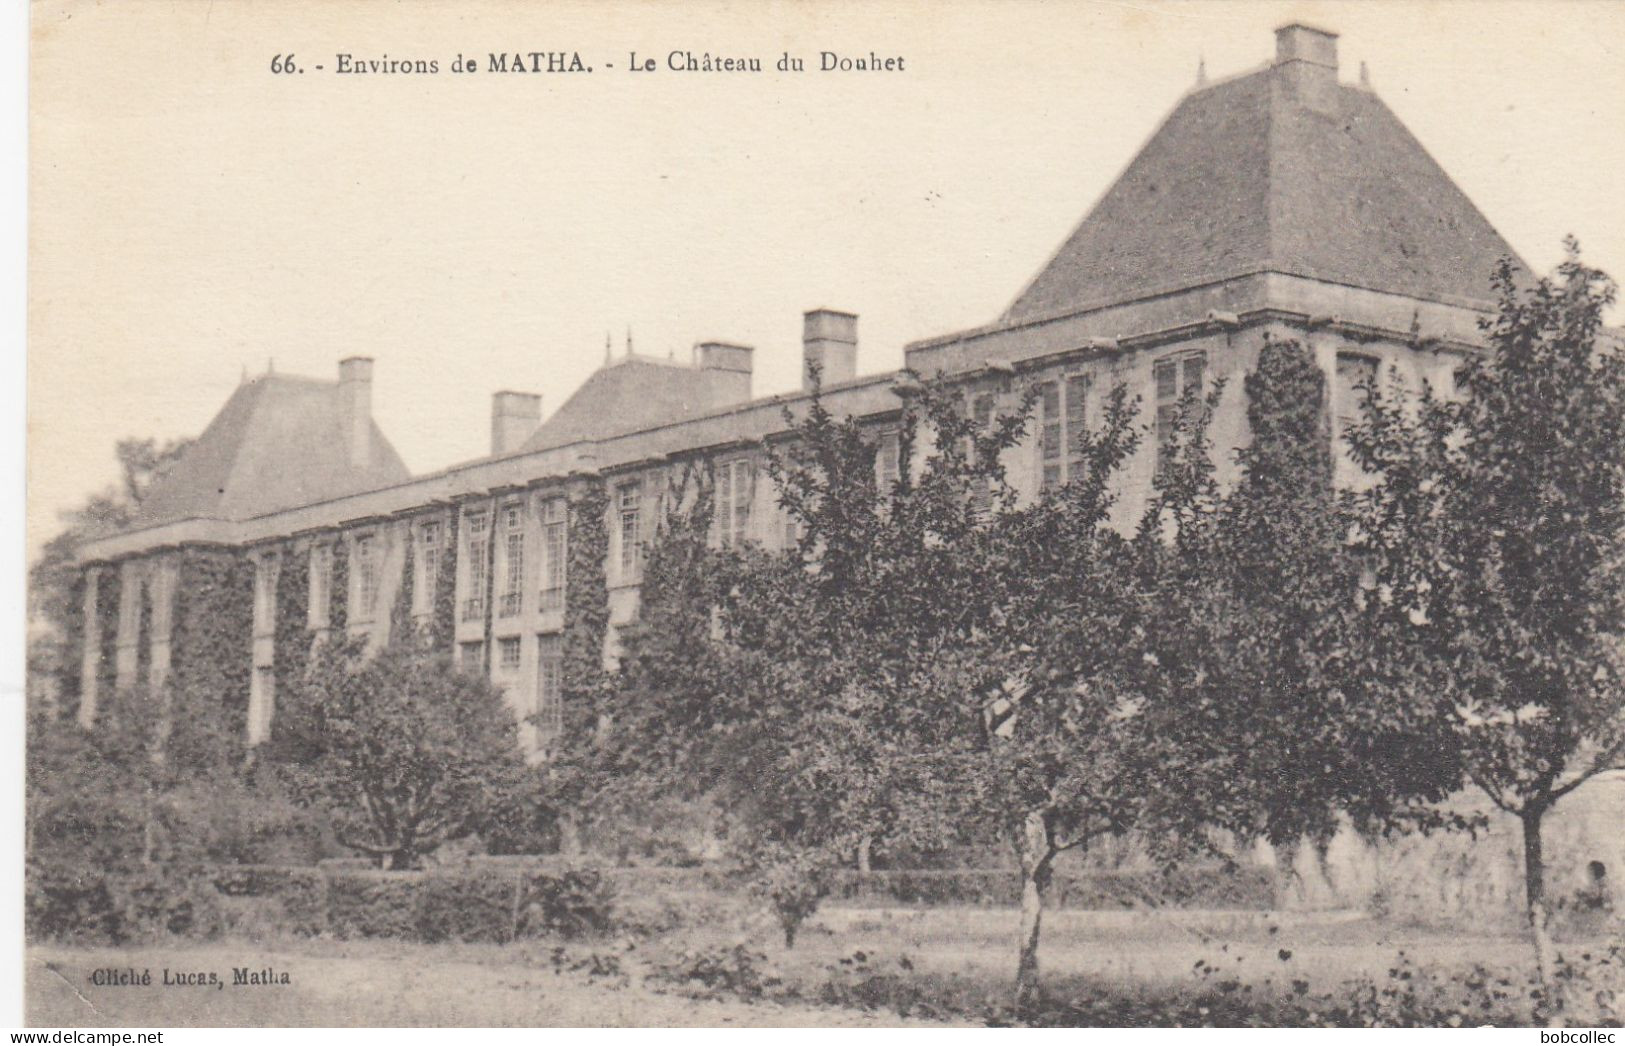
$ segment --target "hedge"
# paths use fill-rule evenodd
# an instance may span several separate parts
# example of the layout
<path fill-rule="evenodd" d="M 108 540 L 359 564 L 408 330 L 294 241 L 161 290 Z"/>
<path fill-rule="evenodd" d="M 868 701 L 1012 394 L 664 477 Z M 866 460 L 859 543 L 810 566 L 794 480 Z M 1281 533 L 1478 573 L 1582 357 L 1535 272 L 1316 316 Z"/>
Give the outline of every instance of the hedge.
<path fill-rule="evenodd" d="M 1273 880 L 1268 869 L 1249 867 L 1229 869 L 1204 864 L 1165 874 L 1152 870 L 1128 871 L 1055 871 L 1047 904 L 1052 907 L 1090 910 L 1164 906 L 1178 908 L 1264 910 L 1274 906 Z M 925 907 L 942 906 L 1007 907 L 1019 905 L 1021 884 L 1015 870 L 991 870 L 846 871 L 837 874 L 830 901 L 860 907 L 879 907 L 894 904 Z"/>
<path fill-rule="evenodd" d="M 614 925 L 614 886 L 594 868 L 514 866 L 510 867 L 474 867 L 422 872 L 392 872 L 340 867 L 309 869 L 269 867 L 237 867 L 219 870 L 214 883 L 227 896 L 260 898 L 269 901 L 260 914 L 281 930 L 307 935 L 326 932 L 340 938 L 380 937 L 430 942 L 451 940 L 502 943 L 529 936 L 577 937 L 609 931 Z"/>
<path fill-rule="evenodd" d="M 310 868 L 270 866 L 233 866 L 216 870 L 214 881 L 216 889 L 224 896 L 263 899 L 273 907 L 271 911 L 263 913 L 272 924 L 300 936 L 315 936 L 325 931 L 328 923 L 328 879 L 320 872 Z"/>
<path fill-rule="evenodd" d="M 202 869 L 153 866 L 110 872 L 77 871 L 30 861 L 26 869 L 25 904 L 26 933 L 33 940 L 50 938 L 95 943 L 125 944 L 169 936 L 208 938 L 218 935 L 224 925 L 219 896 Z"/>

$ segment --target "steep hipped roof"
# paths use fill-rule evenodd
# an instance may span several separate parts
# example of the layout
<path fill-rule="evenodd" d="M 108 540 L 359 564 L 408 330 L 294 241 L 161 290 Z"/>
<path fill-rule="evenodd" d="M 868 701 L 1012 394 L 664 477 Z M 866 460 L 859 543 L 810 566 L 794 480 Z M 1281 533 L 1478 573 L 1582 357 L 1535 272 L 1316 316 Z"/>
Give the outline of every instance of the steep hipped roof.
<path fill-rule="evenodd" d="M 523 444 L 522 451 L 544 450 L 586 440 L 595 440 L 692 417 L 745 397 L 730 395 L 726 383 L 731 374 L 639 356 L 620 357 L 598 369 Z"/>
<path fill-rule="evenodd" d="M 240 520 L 282 509 L 401 482 L 409 478 L 407 468 L 376 425 L 372 425 L 370 462 L 363 468 L 350 464 L 339 383 L 269 374 L 241 384 L 197 440 L 144 501 L 136 525 L 142 527 L 192 518 Z"/>
<path fill-rule="evenodd" d="M 1304 91 L 1302 63 L 1280 62 L 1264 70 L 1193 91 L 1181 103 L 1006 313 L 1007 321 L 1023 322 L 1266 270 L 1425 298 L 1491 301 L 1490 277 L 1500 257 L 1517 255 L 1380 99 L 1365 88 L 1337 83 L 1335 67 L 1311 71 L 1325 78 Z"/>

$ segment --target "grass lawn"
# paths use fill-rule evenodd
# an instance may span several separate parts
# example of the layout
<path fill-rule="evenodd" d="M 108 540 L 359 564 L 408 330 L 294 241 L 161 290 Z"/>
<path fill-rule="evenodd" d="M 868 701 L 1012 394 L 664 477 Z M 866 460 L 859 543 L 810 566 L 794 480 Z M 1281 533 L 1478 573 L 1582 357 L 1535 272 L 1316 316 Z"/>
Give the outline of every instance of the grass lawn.
<path fill-rule="evenodd" d="M 523 946 L 420 945 L 403 942 L 280 942 L 269 946 L 242 941 L 141 947 L 81 949 L 52 945 L 31 947 L 27 952 L 25 994 L 27 1022 L 36 1027 L 382 1026 L 387 1027 L 462 1026 L 584 1027 L 607 1026 L 893 1026 L 901 1023 L 895 1015 L 692 998 L 643 988 L 637 977 L 617 978 L 554 970 L 547 947 Z M 102 968 L 150 970 L 154 983 L 151 987 L 99 987 L 92 983 L 92 972 Z M 232 968 L 246 965 L 289 973 L 291 985 L 232 987 Z M 217 971 L 224 987 L 164 987 L 157 983 L 164 968 L 174 971 Z"/>
<path fill-rule="evenodd" d="M 44 1026 L 376 1025 L 387 1026 L 761 1026 L 896 1025 L 908 1023 L 892 1011 L 689 996 L 697 987 L 644 977 L 684 952 L 720 951 L 738 943 L 765 956 L 764 970 L 814 1000 L 821 985 L 851 965 L 855 952 L 912 977 L 950 979 L 1001 997 L 1014 971 L 1016 913 L 995 909 L 830 909 L 814 917 L 789 952 L 765 916 L 680 930 L 662 940 L 491 945 L 285 939 L 160 945 L 123 949 L 37 945 L 28 952 L 26 993 L 29 1023 Z M 1201 981 L 1230 980 L 1282 992 L 1297 980 L 1331 994 L 1359 977 L 1381 980 L 1402 951 L 1416 966 L 1447 973 L 1480 964 L 1521 981 L 1529 969 L 1528 946 L 1518 937 L 1406 929 L 1343 913 L 1170 912 L 1062 912 L 1046 914 L 1041 958 L 1047 985 L 1072 997 L 1108 986 L 1136 991 L 1189 988 Z M 151 971 L 152 986 L 118 987 L 92 983 L 97 969 Z M 289 975 L 291 985 L 233 986 L 232 970 L 269 968 Z M 165 970 L 215 972 L 223 987 L 161 986 Z"/>

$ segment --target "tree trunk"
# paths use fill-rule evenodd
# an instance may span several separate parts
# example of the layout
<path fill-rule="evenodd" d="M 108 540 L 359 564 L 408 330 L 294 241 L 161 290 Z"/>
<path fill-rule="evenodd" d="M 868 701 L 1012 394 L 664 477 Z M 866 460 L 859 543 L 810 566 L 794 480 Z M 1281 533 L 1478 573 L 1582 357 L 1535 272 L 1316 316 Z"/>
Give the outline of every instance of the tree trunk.
<path fill-rule="evenodd" d="M 1564 1006 L 1556 967 L 1557 957 L 1550 934 L 1549 915 L 1545 893 L 1543 843 L 1541 832 L 1544 807 L 1530 807 L 1521 812 L 1527 917 L 1531 933 L 1541 991 L 1541 1002 L 1534 1014 L 1535 1023 L 1556 1026 L 1562 1023 Z"/>
<path fill-rule="evenodd" d="M 1018 850 L 1022 876 L 1021 914 L 1020 921 L 1021 931 L 1015 997 L 1016 1008 L 1021 1009 L 1036 1000 L 1038 992 L 1039 970 L 1038 950 L 1044 897 L 1048 889 L 1053 859 L 1055 855 L 1047 824 L 1041 814 L 1028 814 L 1024 822 Z"/>
<path fill-rule="evenodd" d="M 871 870 L 871 858 L 872 836 L 864 835 L 859 842 L 857 850 L 857 870 L 862 874 L 867 875 Z"/>

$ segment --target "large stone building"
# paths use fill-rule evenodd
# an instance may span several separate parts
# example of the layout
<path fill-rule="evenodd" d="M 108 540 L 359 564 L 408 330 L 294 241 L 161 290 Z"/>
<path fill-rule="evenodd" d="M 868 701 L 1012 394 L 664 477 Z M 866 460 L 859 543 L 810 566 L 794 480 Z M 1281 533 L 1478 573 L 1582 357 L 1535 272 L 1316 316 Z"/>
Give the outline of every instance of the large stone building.
<path fill-rule="evenodd" d="M 610 360 L 544 422 L 539 397 L 507 391 L 493 395 L 491 455 L 429 475 L 411 477 L 371 418 L 371 359 L 342 360 L 337 383 L 268 374 L 245 382 L 146 504 L 133 530 L 85 545 L 85 635 L 80 710 L 87 724 L 111 690 L 164 679 L 175 656 L 188 550 L 227 551 L 254 564 L 254 624 L 238 640 L 245 664 L 244 727 L 252 743 L 264 737 L 274 710 L 278 591 L 298 563 L 305 626 L 324 628 L 339 605 L 349 632 L 385 638 L 398 592 L 410 581 L 412 614 L 431 614 L 449 542 L 455 541 L 455 653 L 505 686 L 531 745 L 557 719 L 570 515 L 566 506 L 581 483 L 603 483 L 609 493 L 607 573 L 613 626 L 636 615 L 641 546 L 651 533 L 674 468 L 705 460 L 717 475 L 716 540 L 780 546 L 791 537 L 755 448 L 807 399 L 804 393 L 752 399 L 752 348 L 704 341 L 688 366 L 635 356 Z M 1333 431 L 1355 410 L 1355 386 L 1379 368 L 1448 389 L 1457 359 L 1480 344 L 1478 321 L 1491 306 L 1491 271 L 1512 249 L 1367 85 L 1341 79 L 1334 34 L 1295 24 L 1277 30 L 1275 60 L 1248 74 L 1194 86 L 1051 259 L 992 324 L 906 346 L 906 367 L 920 375 L 952 374 L 982 411 L 1030 380 L 1044 384 L 1033 441 L 1010 465 L 1011 482 L 1027 493 L 1068 478 L 1070 429 L 1095 422 L 1102 395 L 1119 382 L 1141 397 L 1147 425 L 1160 433 L 1190 383 L 1229 377 L 1214 424 L 1215 445 L 1229 448 L 1246 440 L 1241 378 L 1267 338 L 1294 338 L 1312 347 L 1328 378 Z M 821 308 L 804 314 L 805 361 L 821 366 L 828 406 L 884 430 L 900 416 L 899 373 L 859 374 L 856 316 Z M 1126 469 L 1117 522 L 1132 526 L 1148 494 L 1160 441 L 1148 439 Z M 337 557 L 347 561 L 343 592 L 332 592 Z"/>

